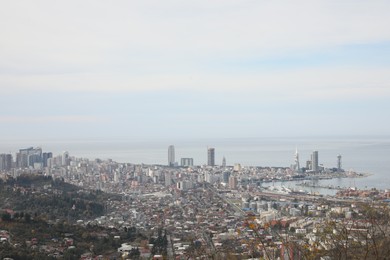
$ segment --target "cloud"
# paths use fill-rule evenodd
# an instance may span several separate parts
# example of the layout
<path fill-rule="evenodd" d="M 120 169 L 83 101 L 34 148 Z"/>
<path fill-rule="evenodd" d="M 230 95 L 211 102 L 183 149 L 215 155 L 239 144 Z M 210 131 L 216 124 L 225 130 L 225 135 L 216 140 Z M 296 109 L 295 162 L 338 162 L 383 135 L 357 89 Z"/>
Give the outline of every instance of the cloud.
<path fill-rule="evenodd" d="M 94 91 L 115 92 L 166 90 L 191 90 L 217 92 L 223 91 L 258 92 L 268 97 L 283 94 L 322 98 L 337 96 L 341 93 L 354 96 L 377 95 L 388 95 L 389 72 L 387 67 L 373 68 L 348 64 L 344 67 L 339 65 L 294 68 L 294 64 L 286 70 L 253 69 L 246 71 L 224 70 L 227 61 L 244 60 L 255 57 L 260 60 L 313 51 L 330 50 L 338 46 L 390 42 L 390 30 L 385 26 L 390 23 L 390 3 L 386 1 L 293 1 L 272 2 L 268 1 L 163 1 L 118 1 L 114 3 L 103 1 L 74 1 L 58 2 L 42 1 L 8 1 L 0 5 L 0 33 L 2 37 L 0 44 L 0 88 L 6 92 L 45 91 L 90 92 Z"/>
<path fill-rule="evenodd" d="M 281 1 L 227 0 L 205 1 L 155 0 L 133 1 L 121 0 L 110 2 L 105 0 L 65 1 L 38 0 L 34 1 L 21 0 L 0 2 L 0 88 L 3 99 L 1 122 L 9 127 L 1 133 L 12 133 L 16 129 L 22 132 L 22 123 L 34 124 L 36 133 L 41 133 L 41 125 L 50 126 L 46 131 L 55 136 L 58 132 L 78 134 L 69 124 L 67 130 L 54 129 L 57 123 L 90 123 L 110 122 L 93 129 L 103 136 L 117 132 L 161 135 L 159 126 L 155 131 L 156 121 L 162 126 L 170 118 L 168 133 L 174 135 L 191 130 L 194 135 L 200 130 L 220 132 L 237 127 L 236 134 L 260 131 L 264 119 L 270 127 L 269 132 L 288 130 L 270 124 L 296 122 L 302 131 L 308 131 L 306 125 L 294 119 L 296 115 L 287 108 L 298 104 L 304 122 L 318 114 L 318 102 L 326 113 L 316 120 L 328 123 L 333 111 L 329 101 L 335 101 L 342 106 L 357 102 L 363 106 L 371 106 L 369 119 L 377 125 L 383 124 L 387 105 L 380 101 L 390 98 L 390 65 L 389 61 L 390 31 L 387 27 L 390 22 L 390 2 L 355 0 L 333 1 Z M 353 117 L 354 111 L 346 109 L 340 112 L 342 120 Z M 196 118 L 191 129 L 182 123 L 188 116 Z M 90 129 L 76 130 L 90 136 Z M 350 126 L 351 130 L 360 128 L 359 122 Z M 101 114 L 110 115 L 109 119 L 100 117 Z M 226 122 L 222 128 L 220 121 Z M 353 49 L 345 54 L 347 48 Z M 223 118 L 218 122 L 214 118 Z M 202 124 L 196 125 L 203 118 Z"/>
<path fill-rule="evenodd" d="M 319 49 L 342 45 L 385 42 L 390 40 L 390 33 L 386 25 L 390 23 L 389 11 L 390 5 L 389 1 L 345 1 L 341 2 L 327 1 L 283 1 L 279 2 L 263 1 L 162 1 L 118 1 L 114 3 L 105 1 L 75 1 L 57 2 L 40 0 L 33 3 L 29 1 L 9 1 L 1 4 L 0 13 L 1 34 L 0 51 L 1 57 L 0 68 L 9 68 L 29 70 L 40 69 L 44 71 L 53 69 L 64 70 L 72 69 L 86 72 L 115 71 L 116 66 L 130 65 L 130 68 L 137 67 L 139 61 L 145 59 L 160 65 L 159 58 L 183 61 L 183 57 L 206 60 L 210 57 L 226 56 L 231 57 L 272 56 L 305 50 Z M 117 63 L 120 56 L 127 58 L 127 62 Z M 155 55 L 154 60 L 148 54 Z"/>

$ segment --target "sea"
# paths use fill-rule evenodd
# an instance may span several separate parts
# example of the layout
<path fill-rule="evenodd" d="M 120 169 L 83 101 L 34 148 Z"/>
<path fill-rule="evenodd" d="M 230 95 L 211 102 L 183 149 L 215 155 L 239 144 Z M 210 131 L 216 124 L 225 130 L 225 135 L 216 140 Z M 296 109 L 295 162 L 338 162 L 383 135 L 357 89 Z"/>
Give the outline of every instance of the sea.
<path fill-rule="evenodd" d="M 328 186 L 353 187 L 360 189 L 390 189 L 390 136 L 362 137 L 349 137 L 295 137 L 253 138 L 175 139 L 143 139 L 122 139 L 38 140 L 0 140 L 0 153 L 14 153 L 22 148 L 41 146 L 44 152 L 51 152 L 55 155 L 67 150 L 71 156 L 92 159 L 111 159 L 118 162 L 126 163 L 167 165 L 168 156 L 168 145 L 175 145 L 175 159 L 180 165 L 180 158 L 194 158 L 194 165 L 204 165 L 207 161 L 207 149 L 211 147 L 215 148 L 215 156 L 216 164 L 222 164 L 222 157 L 226 158 L 227 165 L 234 165 L 238 163 L 244 166 L 255 166 L 288 167 L 294 164 L 295 151 L 298 150 L 301 167 L 306 165 L 313 151 L 318 151 L 319 163 L 328 168 L 337 167 L 337 155 L 342 155 L 342 168 L 347 171 L 353 171 L 369 175 L 363 178 L 337 178 L 317 181 L 315 185 Z M 277 182 L 273 183 L 264 183 L 264 185 L 282 185 L 286 187 L 297 189 L 297 188 L 329 195 L 335 194 L 336 190 L 324 188 L 314 188 L 298 186 L 299 182 Z"/>

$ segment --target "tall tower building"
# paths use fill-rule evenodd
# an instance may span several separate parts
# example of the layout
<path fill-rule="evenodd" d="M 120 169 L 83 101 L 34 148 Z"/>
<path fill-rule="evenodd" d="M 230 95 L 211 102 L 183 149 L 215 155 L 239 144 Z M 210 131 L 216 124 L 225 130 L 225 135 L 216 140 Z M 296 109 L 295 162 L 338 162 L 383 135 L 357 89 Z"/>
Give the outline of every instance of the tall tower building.
<path fill-rule="evenodd" d="M 297 149 L 296 147 L 295 158 L 295 170 L 296 172 L 300 172 L 300 167 L 299 158 L 299 154 Z"/>
<path fill-rule="evenodd" d="M 168 166 L 172 166 L 170 167 L 174 166 L 175 162 L 175 150 L 173 145 L 170 145 L 168 148 Z"/>
<path fill-rule="evenodd" d="M 337 157 L 337 168 L 338 172 L 341 172 L 342 170 L 342 156 L 339 154 Z"/>
<path fill-rule="evenodd" d="M 11 154 L 0 154 L 0 170 L 10 170 L 12 167 L 13 159 Z"/>
<path fill-rule="evenodd" d="M 5 167 L 6 165 L 6 170 L 9 170 L 14 167 L 13 163 L 13 159 L 12 154 L 7 154 L 6 157 L 6 162 Z"/>
<path fill-rule="evenodd" d="M 222 160 L 222 166 L 225 167 L 226 167 L 226 160 L 225 155 Z"/>
<path fill-rule="evenodd" d="M 313 151 L 311 160 L 312 164 L 311 162 L 311 167 L 312 171 L 317 172 L 319 168 L 318 153 L 318 151 Z"/>
<path fill-rule="evenodd" d="M 208 148 L 208 164 L 206 165 L 211 166 L 215 166 L 215 149 L 213 148 Z"/>

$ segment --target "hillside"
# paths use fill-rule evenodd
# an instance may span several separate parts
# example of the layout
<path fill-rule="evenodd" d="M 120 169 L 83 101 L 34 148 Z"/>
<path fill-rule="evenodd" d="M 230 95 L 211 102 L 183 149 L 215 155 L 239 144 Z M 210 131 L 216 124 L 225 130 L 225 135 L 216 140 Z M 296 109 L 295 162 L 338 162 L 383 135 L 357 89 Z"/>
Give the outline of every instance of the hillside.
<path fill-rule="evenodd" d="M 31 217 L 38 216 L 43 219 L 54 221 L 60 219 L 65 219 L 69 221 L 73 221 L 79 219 L 86 220 L 98 217 L 105 213 L 105 203 L 108 199 L 113 200 L 120 200 L 120 196 L 107 194 L 100 191 L 87 191 L 58 179 L 54 180 L 49 176 L 35 175 L 22 175 L 15 179 L 11 178 L 6 181 L 0 181 L 0 209 L 5 210 L 12 215 L 29 214 Z"/>

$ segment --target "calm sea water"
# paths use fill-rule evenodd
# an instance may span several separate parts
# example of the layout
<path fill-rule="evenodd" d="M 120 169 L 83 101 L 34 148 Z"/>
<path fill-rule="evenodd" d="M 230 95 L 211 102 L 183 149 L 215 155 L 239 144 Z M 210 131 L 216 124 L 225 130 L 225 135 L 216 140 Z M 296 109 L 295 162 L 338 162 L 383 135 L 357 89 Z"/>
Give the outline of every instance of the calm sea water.
<path fill-rule="evenodd" d="M 353 170 L 359 172 L 371 173 L 372 175 L 366 178 L 321 180 L 320 185 L 333 185 L 345 187 L 354 186 L 361 188 L 371 188 L 390 189 L 390 137 L 376 137 L 318 138 L 254 138 L 179 140 L 103 140 L 44 141 L 27 142 L 23 141 L 0 141 L 0 153 L 7 152 L 15 152 L 20 148 L 31 146 L 41 146 L 44 151 L 51 151 L 55 154 L 66 150 L 73 156 L 93 159 L 96 158 L 105 159 L 109 158 L 119 162 L 154 164 L 167 164 L 167 149 L 172 143 L 175 147 L 176 161 L 180 162 L 180 158 L 193 158 L 196 165 L 201 165 L 207 163 L 207 147 L 215 147 L 216 163 L 221 164 L 224 155 L 229 166 L 238 163 L 244 166 L 282 166 L 287 167 L 294 163 L 295 148 L 298 148 L 301 166 L 305 165 L 306 160 L 310 159 L 311 153 L 316 149 L 319 153 L 319 163 L 327 167 L 336 167 L 338 154 L 342 154 L 342 165 L 345 170 Z M 332 191 L 319 189 L 324 193 L 335 193 Z M 296 185 L 291 183 L 285 186 Z"/>

